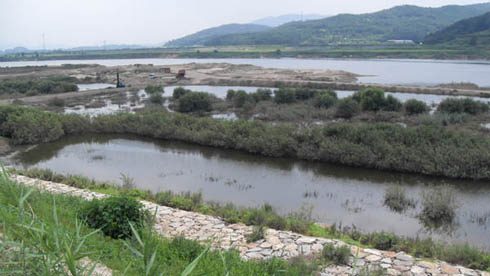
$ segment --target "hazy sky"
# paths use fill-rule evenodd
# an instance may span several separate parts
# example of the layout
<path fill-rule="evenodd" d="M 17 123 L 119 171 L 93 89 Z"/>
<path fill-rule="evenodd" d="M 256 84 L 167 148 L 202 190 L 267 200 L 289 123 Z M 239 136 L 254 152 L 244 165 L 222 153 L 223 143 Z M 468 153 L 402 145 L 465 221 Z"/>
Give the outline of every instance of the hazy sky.
<path fill-rule="evenodd" d="M 371 12 L 403 4 L 409 4 L 434 7 L 451 4 L 468 4 L 486 2 L 482 0 L 345 0 L 338 1 L 326 0 L 0 0 L 0 49 L 18 46 L 24 46 L 30 48 L 42 48 L 42 34 L 45 33 L 46 48 L 70 47 L 92 45 L 102 45 L 104 40 L 109 44 L 154 44 L 177 38 L 206 28 L 229 23 L 246 23 L 262 17 L 293 13 L 310 13 L 330 15 L 341 13 L 360 13 Z"/>

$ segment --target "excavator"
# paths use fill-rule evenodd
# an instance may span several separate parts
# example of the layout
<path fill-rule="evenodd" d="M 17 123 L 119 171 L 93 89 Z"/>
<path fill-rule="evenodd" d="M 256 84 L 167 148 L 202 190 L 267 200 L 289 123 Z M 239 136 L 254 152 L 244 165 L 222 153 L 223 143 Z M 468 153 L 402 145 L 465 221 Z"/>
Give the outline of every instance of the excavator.
<path fill-rule="evenodd" d="M 127 86 L 122 82 L 120 81 L 119 72 L 118 70 L 117 73 L 117 79 L 116 88 L 124 88 Z"/>

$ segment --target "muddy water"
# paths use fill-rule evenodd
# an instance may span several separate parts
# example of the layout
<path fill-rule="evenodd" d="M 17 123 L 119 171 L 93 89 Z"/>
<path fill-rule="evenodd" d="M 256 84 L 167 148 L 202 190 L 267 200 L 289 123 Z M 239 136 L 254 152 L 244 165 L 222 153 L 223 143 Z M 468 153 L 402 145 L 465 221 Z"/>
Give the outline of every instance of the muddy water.
<path fill-rule="evenodd" d="M 84 91 L 100 89 L 110 88 L 114 88 L 117 87 L 113 84 L 103 83 L 93 83 L 89 84 L 78 84 L 79 91 Z"/>
<path fill-rule="evenodd" d="M 305 204 L 313 206 L 313 215 L 318 221 L 330 224 L 356 225 L 362 231 L 386 231 L 408 236 L 430 236 L 437 239 L 460 243 L 467 242 L 477 247 L 490 248 L 490 184 L 481 182 L 451 180 L 344 167 L 325 164 L 262 157 L 243 153 L 174 142 L 140 138 L 132 136 L 82 136 L 65 138 L 56 142 L 42 145 L 21 154 L 11 160 L 16 166 L 26 168 L 33 167 L 48 168 L 60 173 L 85 175 L 99 180 L 120 182 L 120 173 L 132 176 L 140 189 L 149 189 L 155 192 L 166 190 L 181 191 L 202 191 L 205 199 L 221 202 L 230 202 L 243 206 L 259 206 L 267 201 L 283 214 L 298 210 Z M 417 217 L 421 207 L 421 193 L 433 186 L 447 184 L 456 187 L 459 205 L 455 225 L 436 229 L 426 228 Z M 398 184 L 406 188 L 407 195 L 417 200 L 417 207 L 402 214 L 396 213 L 383 205 L 383 198 L 386 188 Z"/>
<path fill-rule="evenodd" d="M 98 64 L 108 66 L 117 66 L 139 64 L 168 65 L 190 63 L 215 63 L 248 64 L 272 68 L 291 69 L 323 69 L 342 70 L 366 76 L 359 78 L 360 82 L 391 84 L 418 85 L 434 85 L 442 83 L 461 82 L 471 82 L 483 87 L 490 87 L 490 61 L 438 60 L 383 59 L 296 59 L 292 58 L 272 59 L 265 59 L 115 59 L 93 60 L 64 60 L 42 61 L 12 62 L 0 62 L 0 67 L 37 66 L 71 64 Z"/>

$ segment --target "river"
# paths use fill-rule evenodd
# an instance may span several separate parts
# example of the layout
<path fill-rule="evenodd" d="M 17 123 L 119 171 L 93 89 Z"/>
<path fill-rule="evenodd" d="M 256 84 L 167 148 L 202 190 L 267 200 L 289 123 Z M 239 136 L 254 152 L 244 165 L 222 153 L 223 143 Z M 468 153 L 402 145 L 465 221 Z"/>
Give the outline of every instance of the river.
<path fill-rule="evenodd" d="M 61 60 L 39 61 L 0 62 L 0 67 L 38 66 L 47 65 L 76 64 L 98 64 L 108 66 L 118 66 L 136 64 L 168 65 L 190 63 L 212 63 L 251 64 L 266 67 L 288 69 L 321 69 L 342 70 L 366 76 L 359 78 L 359 82 L 390 84 L 414 85 L 429 86 L 443 83 L 460 82 L 471 82 L 483 87 L 490 87 L 490 61 L 434 60 L 390 59 L 300 59 L 290 58 L 272 59 L 265 59 L 113 59 L 91 60 Z"/>
<path fill-rule="evenodd" d="M 411 237 L 427 237 L 457 243 L 468 243 L 477 247 L 490 249 L 490 206 L 488 202 L 490 195 L 490 186 L 483 182 L 441 179 L 417 175 L 385 172 L 286 159 L 271 158 L 220 149 L 131 136 L 90 135 L 86 136 L 66 137 L 58 141 L 37 146 L 12 158 L 9 163 L 21 168 L 48 168 L 62 174 L 80 174 L 102 181 L 120 182 L 121 172 L 135 179 L 138 188 L 150 190 L 154 192 L 169 190 L 177 192 L 202 190 L 204 199 L 223 203 L 230 202 L 240 206 L 257 207 L 267 202 L 283 214 L 299 210 L 303 206 L 313 206 L 313 217 L 320 222 L 331 224 L 354 225 L 363 232 L 384 231 Z M 427 192 L 436 185 L 449 185 L 456 189 L 459 206 L 455 224 L 437 229 L 427 228 L 417 217 L 422 207 L 422 193 Z M 403 213 L 395 213 L 383 204 L 385 190 L 394 185 L 402 185 L 406 190 L 406 194 L 417 201 L 416 208 Z"/>

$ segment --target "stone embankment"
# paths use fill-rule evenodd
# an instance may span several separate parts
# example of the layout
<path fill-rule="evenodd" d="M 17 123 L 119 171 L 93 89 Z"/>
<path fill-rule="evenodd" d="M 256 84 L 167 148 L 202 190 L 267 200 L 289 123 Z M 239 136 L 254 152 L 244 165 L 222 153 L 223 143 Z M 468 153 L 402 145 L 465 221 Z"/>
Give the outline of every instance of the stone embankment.
<path fill-rule="evenodd" d="M 333 244 L 337 246 L 348 245 L 339 240 L 303 236 L 292 232 L 267 229 L 263 240 L 247 244 L 245 236 L 253 231 L 253 227 L 240 224 L 228 224 L 216 217 L 176 209 L 142 201 L 145 207 L 151 212 L 156 212 L 156 222 L 154 227 L 157 232 L 166 237 L 182 237 L 207 243 L 211 242 L 214 248 L 229 249 L 236 249 L 244 259 L 290 258 L 301 255 L 319 254 L 325 244 Z M 393 252 L 361 248 L 349 245 L 351 249 L 351 255 L 349 266 L 330 266 L 322 270 L 321 275 L 352 275 L 364 268 L 383 268 L 388 275 L 418 276 L 425 275 L 455 275 L 478 276 L 490 276 L 490 273 L 452 265 L 440 261 L 434 262 L 423 261 L 401 252 Z M 104 198 L 106 195 L 72 187 L 62 184 L 39 180 L 17 175 L 10 175 L 11 179 L 29 186 L 36 186 L 46 191 L 53 193 L 79 196 L 88 200 L 95 198 Z"/>

